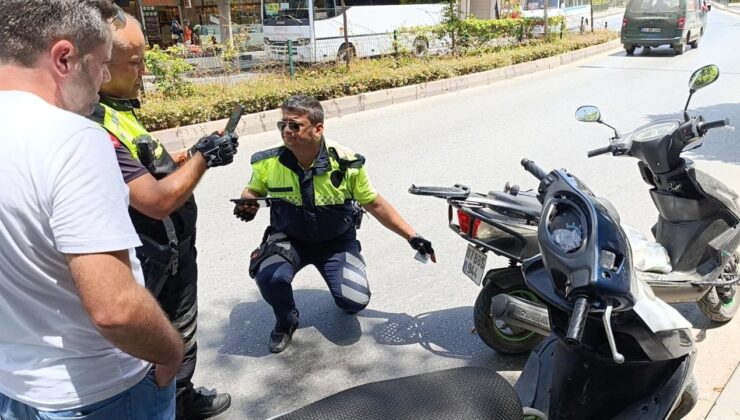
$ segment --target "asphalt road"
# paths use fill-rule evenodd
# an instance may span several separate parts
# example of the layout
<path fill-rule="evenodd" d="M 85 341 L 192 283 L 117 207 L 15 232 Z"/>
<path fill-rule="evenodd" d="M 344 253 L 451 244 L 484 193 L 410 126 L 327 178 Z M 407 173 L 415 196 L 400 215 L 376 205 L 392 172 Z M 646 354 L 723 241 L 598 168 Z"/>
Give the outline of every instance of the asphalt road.
<path fill-rule="evenodd" d="M 300 272 L 293 284 L 301 315 L 301 325 L 290 348 L 277 356 L 268 353 L 266 341 L 275 320 L 247 272 L 249 253 L 257 245 L 269 220 L 265 211 L 247 225 L 234 219 L 228 198 L 237 197 L 250 176 L 249 155 L 280 141 L 278 131 L 243 137 L 235 165 L 212 170 L 196 190 L 200 209 L 198 237 L 200 268 L 199 360 L 195 384 L 232 393 L 234 405 L 220 419 L 265 418 L 293 409 L 356 384 L 460 366 L 487 366 L 501 371 L 508 379 L 515 379 L 525 359 L 498 355 L 473 335 L 472 306 L 480 289 L 461 273 L 466 244 L 446 227 L 446 205 L 442 200 L 408 195 L 408 186 L 466 184 L 479 191 L 501 188 L 507 180 L 529 187 L 536 183 L 518 164 L 526 156 L 546 168 L 565 167 L 585 181 L 595 193 L 608 197 L 620 211 L 623 221 L 647 232 L 657 215 L 633 160 L 608 157 L 587 159 L 585 151 L 606 145 L 611 132 L 606 127 L 574 121 L 574 111 L 580 104 L 598 105 L 606 122 L 626 132 L 655 119 L 678 116 L 686 101 L 690 74 L 700 66 L 714 62 L 722 69 L 719 81 L 696 94 L 690 109 L 710 119 L 728 118 L 740 125 L 740 17 L 716 10 L 710 13 L 708 30 L 699 48 L 678 56 L 666 47 L 628 57 L 620 50 L 557 69 L 492 85 L 328 120 L 327 135 L 367 156 L 367 166 L 375 185 L 423 235 L 434 241 L 439 263 L 423 265 L 414 260 L 409 246 L 374 220 L 366 220 L 360 234 L 373 296 L 368 309 L 353 317 L 336 309 L 323 281 L 312 267 Z M 699 354 L 696 370 L 702 397 L 690 418 L 703 419 L 740 359 L 740 320 L 721 326 L 709 322 L 692 304 L 683 304 L 679 309 L 693 323 Z M 712 131 L 701 148 L 690 154 L 701 168 L 740 191 L 738 133 L 725 129 Z M 505 262 L 489 258 L 488 268 Z"/>

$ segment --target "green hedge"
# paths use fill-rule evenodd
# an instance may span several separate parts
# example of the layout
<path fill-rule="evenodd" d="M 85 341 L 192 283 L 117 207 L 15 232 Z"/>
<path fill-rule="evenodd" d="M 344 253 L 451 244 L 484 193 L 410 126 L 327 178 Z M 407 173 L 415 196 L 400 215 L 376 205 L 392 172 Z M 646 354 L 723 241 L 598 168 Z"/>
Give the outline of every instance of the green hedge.
<path fill-rule="evenodd" d="M 342 67 L 316 68 L 308 67 L 299 69 L 295 79 L 280 75 L 272 75 L 227 87 L 219 85 L 195 86 L 193 96 L 174 99 L 155 93 L 146 95 L 140 114 L 142 123 L 152 131 L 205 122 L 228 117 L 235 103 L 244 104 L 247 113 L 254 113 L 278 108 L 286 97 L 300 93 L 314 96 L 322 100 L 449 78 L 483 71 L 548 57 L 606 42 L 618 37 L 618 33 L 603 31 L 578 35 L 570 35 L 559 41 L 533 43 L 529 45 L 488 53 L 458 57 L 433 57 L 425 59 L 402 58 L 397 68 L 393 58 L 354 61 L 350 72 L 346 73 Z"/>

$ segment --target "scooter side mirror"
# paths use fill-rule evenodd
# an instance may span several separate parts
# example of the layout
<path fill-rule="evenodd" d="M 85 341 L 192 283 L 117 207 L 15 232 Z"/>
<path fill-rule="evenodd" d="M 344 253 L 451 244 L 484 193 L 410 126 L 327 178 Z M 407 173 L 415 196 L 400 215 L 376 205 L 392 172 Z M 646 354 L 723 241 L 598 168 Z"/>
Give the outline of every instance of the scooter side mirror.
<path fill-rule="evenodd" d="M 715 65 L 707 65 L 696 70 L 692 75 L 689 81 L 689 95 L 684 110 L 684 117 L 685 121 L 689 121 L 689 116 L 687 112 L 690 101 L 693 95 L 696 91 L 713 83 L 719 78 L 719 68 Z"/>
<path fill-rule="evenodd" d="M 719 68 L 715 65 L 707 65 L 695 71 L 692 75 L 689 82 L 689 86 L 692 93 L 713 83 L 718 79 L 719 75 Z"/>
<path fill-rule="evenodd" d="M 597 107 L 593 106 L 580 106 L 576 111 L 575 116 L 578 121 L 585 122 L 601 122 L 601 115 L 600 111 Z"/>

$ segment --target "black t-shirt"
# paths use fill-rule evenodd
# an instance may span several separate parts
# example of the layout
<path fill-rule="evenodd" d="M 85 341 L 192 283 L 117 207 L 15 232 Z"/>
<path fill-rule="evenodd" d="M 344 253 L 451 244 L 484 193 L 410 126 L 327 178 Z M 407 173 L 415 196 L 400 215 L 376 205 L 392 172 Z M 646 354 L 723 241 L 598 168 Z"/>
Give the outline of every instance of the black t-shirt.
<path fill-rule="evenodd" d="M 143 175 L 150 173 L 138 160 L 134 159 L 130 152 L 124 145 L 119 142 L 115 136 L 111 135 L 111 139 L 113 143 L 120 169 L 124 180 L 127 184 Z M 178 239 L 183 239 L 189 236 L 193 233 L 197 219 L 197 207 L 193 195 L 179 208 L 170 215 L 176 230 Z M 168 241 L 165 228 L 162 222 L 144 215 L 132 207 L 129 207 L 129 211 L 132 221 L 137 232 L 148 236 L 156 241 L 164 244 Z"/>

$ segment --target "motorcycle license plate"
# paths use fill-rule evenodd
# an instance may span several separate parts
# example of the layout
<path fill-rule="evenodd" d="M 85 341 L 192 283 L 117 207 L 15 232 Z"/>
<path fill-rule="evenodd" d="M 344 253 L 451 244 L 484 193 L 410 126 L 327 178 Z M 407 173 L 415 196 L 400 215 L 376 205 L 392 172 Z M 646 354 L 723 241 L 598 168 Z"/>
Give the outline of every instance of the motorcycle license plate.
<path fill-rule="evenodd" d="M 641 28 L 642 33 L 643 32 L 650 33 L 659 33 L 661 32 L 661 28 L 654 28 L 648 27 L 645 27 Z"/>
<path fill-rule="evenodd" d="M 476 285 L 480 285 L 484 276 L 487 257 L 487 255 L 472 245 L 468 245 L 462 272 L 469 277 Z"/>

